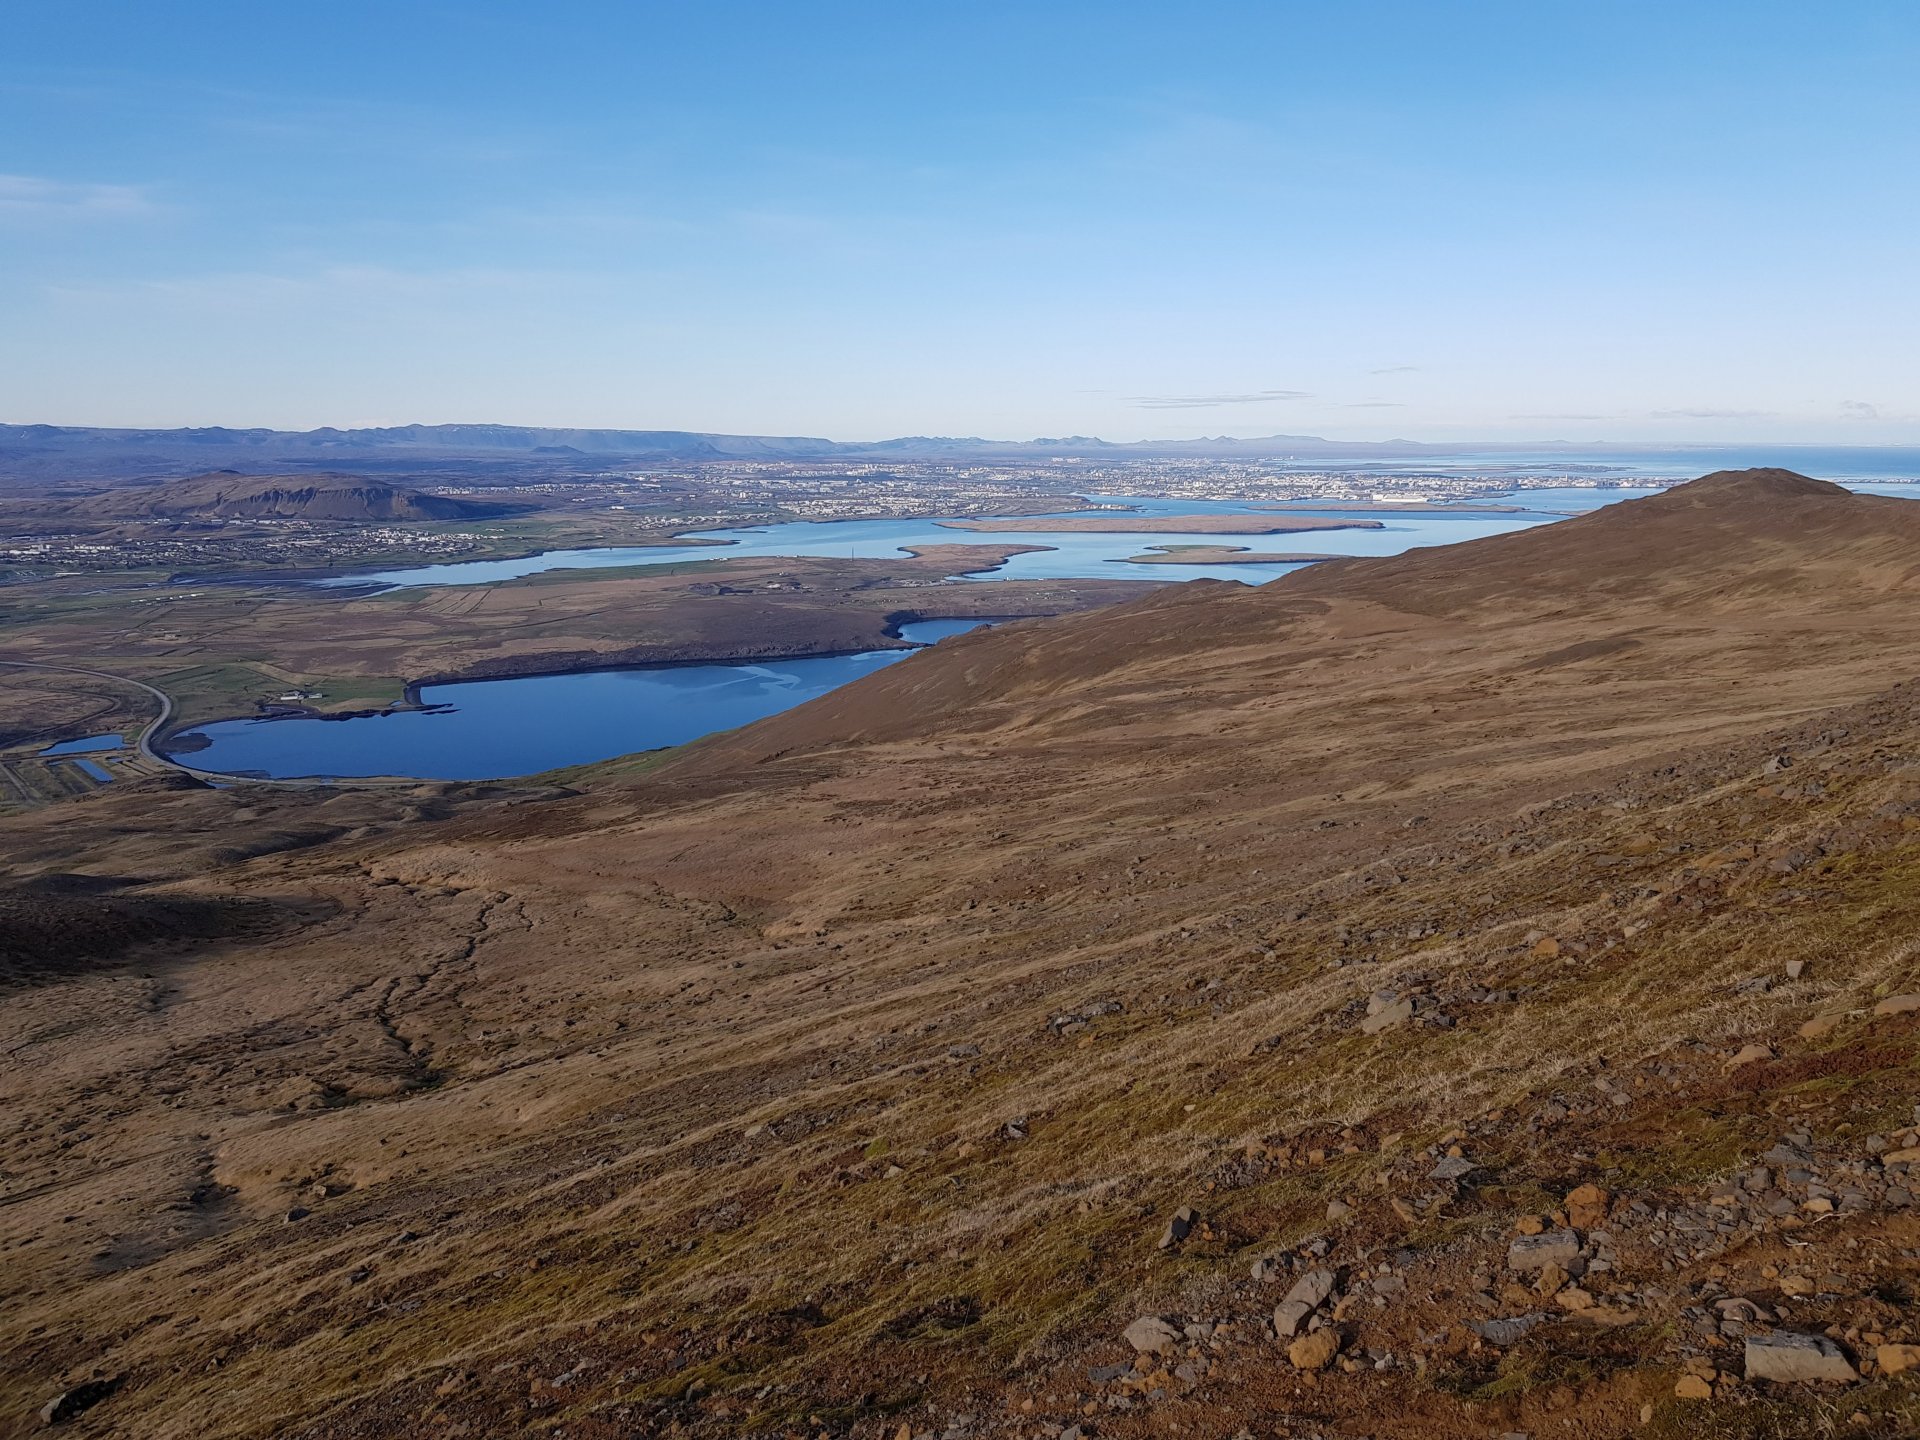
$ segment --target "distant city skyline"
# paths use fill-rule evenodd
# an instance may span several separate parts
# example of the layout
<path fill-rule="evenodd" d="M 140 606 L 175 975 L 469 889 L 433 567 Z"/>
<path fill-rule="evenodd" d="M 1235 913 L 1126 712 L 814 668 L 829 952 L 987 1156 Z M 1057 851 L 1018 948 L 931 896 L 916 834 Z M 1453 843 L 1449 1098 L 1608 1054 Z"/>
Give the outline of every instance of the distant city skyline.
<path fill-rule="evenodd" d="M 977 3 L 960 8 L 871 3 L 340 3 L 324 7 L 17 0 L 0 72 L 0 422 L 112 426 L 342 427 L 473 422 L 835 437 L 1092 435 L 1118 441 L 1283 433 L 1345 440 L 1920 443 L 1920 203 L 1909 180 L 1920 161 L 1920 10 L 1894 3 L 1551 6 L 1516 3 Z"/>

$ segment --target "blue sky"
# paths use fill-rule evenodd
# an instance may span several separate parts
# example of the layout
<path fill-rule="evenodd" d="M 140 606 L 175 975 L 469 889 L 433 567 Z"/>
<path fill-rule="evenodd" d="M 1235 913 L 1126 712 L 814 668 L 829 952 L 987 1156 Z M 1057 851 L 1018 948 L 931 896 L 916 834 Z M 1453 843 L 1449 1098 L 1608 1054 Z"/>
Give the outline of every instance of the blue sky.
<path fill-rule="evenodd" d="M 11 0 L 0 12 L 0 420 L 89 424 L 341 425 L 449 421 L 610 425 L 865 437 L 912 433 L 1140 437 L 1288 432 L 1347 437 L 1920 441 L 1920 6 L 1904 3 L 1190 3 L 955 0 L 501 4 Z"/>

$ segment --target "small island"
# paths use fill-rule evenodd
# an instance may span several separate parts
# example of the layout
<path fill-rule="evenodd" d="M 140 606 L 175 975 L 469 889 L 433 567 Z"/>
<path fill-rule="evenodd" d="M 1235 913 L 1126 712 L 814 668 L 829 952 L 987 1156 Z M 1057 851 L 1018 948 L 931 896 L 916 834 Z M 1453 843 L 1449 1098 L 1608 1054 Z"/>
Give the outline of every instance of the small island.
<path fill-rule="evenodd" d="M 1298 552 L 1261 553 L 1242 546 L 1196 545 L 1150 545 L 1145 553 L 1117 559 L 1112 563 L 1147 564 L 1213 565 L 1220 564 L 1303 564 L 1348 557 L 1322 553 Z"/>
<path fill-rule="evenodd" d="M 1254 514 L 1240 515 L 1205 514 L 1176 515 L 1105 514 L 1040 517 L 943 520 L 935 522 L 942 527 L 982 532 L 1111 533 L 1148 533 L 1258 535 L 1353 528 L 1384 529 L 1382 521 L 1296 515 L 1281 519 Z"/>

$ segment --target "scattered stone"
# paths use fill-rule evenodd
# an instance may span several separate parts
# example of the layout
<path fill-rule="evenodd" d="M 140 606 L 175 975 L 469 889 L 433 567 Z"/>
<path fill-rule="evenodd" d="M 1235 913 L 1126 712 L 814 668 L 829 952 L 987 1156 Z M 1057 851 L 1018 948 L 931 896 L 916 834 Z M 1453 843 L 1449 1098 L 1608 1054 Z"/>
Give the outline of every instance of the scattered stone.
<path fill-rule="evenodd" d="M 43 1424 L 50 1425 L 59 1424 L 76 1417 L 112 1394 L 120 1384 L 119 1377 L 108 1379 L 97 1379 L 81 1383 L 55 1397 L 42 1406 L 38 1414 Z"/>
<path fill-rule="evenodd" d="M 1725 1062 L 1725 1069 L 1736 1069 L 1746 1065 L 1774 1059 L 1774 1053 L 1769 1045 L 1754 1043 L 1745 1046 Z"/>
<path fill-rule="evenodd" d="M 1579 1237 L 1573 1230 L 1546 1231 L 1537 1235 L 1517 1237 L 1510 1245 L 1508 1255 L 1508 1268 L 1520 1272 L 1540 1271 L 1551 1263 L 1567 1270 L 1579 1256 Z"/>
<path fill-rule="evenodd" d="M 1360 1029 L 1364 1034 L 1375 1035 L 1410 1021 L 1415 1013 L 1412 999 L 1402 999 L 1361 1020 Z"/>
<path fill-rule="evenodd" d="M 1875 1361 L 1881 1372 L 1887 1375 L 1896 1375 L 1920 1366 L 1920 1345 L 1908 1344 L 1881 1344 L 1876 1348 Z"/>
<path fill-rule="evenodd" d="M 1301 1327 L 1314 1308 L 1296 1299 L 1280 1302 L 1273 1312 L 1273 1322 L 1277 1339 L 1291 1339 L 1298 1334 Z"/>
<path fill-rule="evenodd" d="M 1430 1173 L 1429 1178 L 1436 1180 L 1449 1181 L 1461 1179 L 1477 1168 L 1475 1163 L 1463 1156 L 1446 1156 L 1439 1160 Z"/>
<path fill-rule="evenodd" d="M 1158 1249 L 1166 1250 L 1184 1241 L 1189 1236 L 1199 1220 L 1198 1212 L 1189 1206 L 1183 1206 L 1171 1217 L 1158 1243 Z"/>
<path fill-rule="evenodd" d="M 1788 980 L 1798 980 L 1804 973 L 1807 961 L 1797 959 L 1788 962 L 1785 967 Z"/>
<path fill-rule="evenodd" d="M 1569 1225 L 1577 1230 L 1589 1230 L 1599 1228 L 1605 1225 L 1610 1195 L 1606 1190 L 1589 1182 L 1578 1187 L 1566 1196 L 1566 1205 Z"/>
<path fill-rule="evenodd" d="M 1812 1153 L 1806 1146 L 1789 1139 L 1779 1142 L 1761 1157 L 1771 1165 L 1782 1168 L 1805 1167 L 1812 1165 Z"/>
<path fill-rule="evenodd" d="M 1160 1316 L 1142 1316 L 1130 1324 L 1123 1333 L 1123 1338 L 1137 1353 L 1163 1355 L 1177 1354 L 1182 1338 L 1179 1329 Z"/>
<path fill-rule="evenodd" d="M 1823 1336 L 1781 1331 L 1765 1335 L 1749 1335 L 1745 1342 L 1745 1367 L 1747 1380 L 1766 1380 L 1790 1383 L 1853 1382 L 1860 1378 L 1837 1344 Z"/>
<path fill-rule="evenodd" d="M 1286 1301 L 1305 1303 L 1309 1310 L 1317 1308 L 1332 1294 L 1336 1284 L 1336 1274 L 1330 1269 L 1316 1269 L 1307 1272 L 1298 1279 L 1285 1298 Z"/>
<path fill-rule="evenodd" d="M 1551 1317 L 1544 1313 L 1531 1313 L 1518 1316 L 1468 1322 L 1469 1328 L 1488 1343 L 1500 1348 L 1505 1348 L 1515 1344 L 1534 1328 Z"/>
<path fill-rule="evenodd" d="M 1346 1220 L 1353 1212 L 1353 1207 L 1337 1198 L 1330 1202 L 1327 1208 L 1326 1217 L 1329 1222 L 1337 1223 Z"/>
<path fill-rule="evenodd" d="M 1288 1358 L 1296 1369 L 1304 1371 L 1315 1371 L 1325 1368 L 1336 1356 L 1340 1347 L 1340 1333 L 1335 1327 L 1329 1326 L 1296 1339 L 1289 1347 Z"/>
<path fill-rule="evenodd" d="M 1674 1392 L 1677 1398 L 1687 1400 L 1711 1400 L 1713 1392 L 1711 1382 L 1697 1375 L 1688 1374 L 1682 1376 L 1675 1385 Z"/>

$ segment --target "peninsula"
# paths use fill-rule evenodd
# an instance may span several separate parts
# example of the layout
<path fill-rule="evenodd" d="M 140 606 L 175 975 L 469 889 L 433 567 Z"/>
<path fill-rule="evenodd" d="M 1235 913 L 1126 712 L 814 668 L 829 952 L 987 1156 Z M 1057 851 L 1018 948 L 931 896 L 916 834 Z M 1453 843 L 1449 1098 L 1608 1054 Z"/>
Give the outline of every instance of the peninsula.
<path fill-rule="evenodd" d="M 1381 521 L 1312 516 L 1269 518 L 1258 515 L 1207 514 L 1167 515 L 1118 514 L 1086 514 L 1024 518 L 997 518 L 942 520 L 935 522 L 943 527 L 981 532 L 1062 533 L 1156 533 L 1258 535 L 1342 529 L 1385 529 Z"/>
<path fill-rule="evenodd" d="M 1333 554 L 1306 552 L 1256 552 L 1243 546 L 1196 544 L 1149 545 L 1144 553 L 1126 557 L 1114 563 L 1161 565 L 1230 564 L 1299 564 L 1344 558 Z"/>

